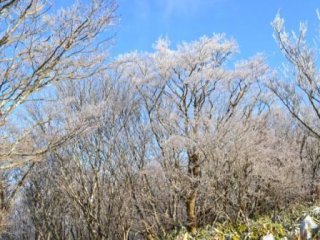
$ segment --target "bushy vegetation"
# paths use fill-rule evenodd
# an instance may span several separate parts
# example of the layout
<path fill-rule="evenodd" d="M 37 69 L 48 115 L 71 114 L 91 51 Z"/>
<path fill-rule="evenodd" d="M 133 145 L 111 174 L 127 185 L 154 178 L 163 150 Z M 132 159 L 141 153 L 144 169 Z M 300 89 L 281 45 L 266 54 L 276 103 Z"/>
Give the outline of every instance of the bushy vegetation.
<path fill-rule="evenodd" d="M 301 223 L 306 216 L 311 216 L 315 222 L 319 223 L 320 218 L 319 211 L 319 207 L 316 207 L 308 205 L 294 205 L 275 215 L 269 215 L 261 216 L 256 219 L 248 219 L 245 221 L 234 223 L 227 221 L 223 223 L 215 223 L 202 227 L 195 236 L 190 235 L 186 229 L 181 229 L 175 233 L 173 233 L 165 238 L 167 240 L 191 240 L 196 239 L 207 240 L 211 239 L 221 240 L 228 239 L 232 240 L 247 239 L 261 239 L 268 235 L 272 235 L 276 240 L 287 239 L 305 239 L 300 236 L 300 228 Z M 317 239 L 320 233 L 319 230 L 313 237 L 312 239 Z"/>

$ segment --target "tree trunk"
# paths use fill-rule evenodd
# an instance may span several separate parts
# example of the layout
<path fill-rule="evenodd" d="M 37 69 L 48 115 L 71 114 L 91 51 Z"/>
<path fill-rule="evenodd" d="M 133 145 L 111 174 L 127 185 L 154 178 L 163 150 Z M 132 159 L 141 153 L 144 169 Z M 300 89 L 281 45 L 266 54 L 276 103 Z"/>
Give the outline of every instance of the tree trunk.
<path fill-rule="evenodd" d="M 190 192 L 188 196 L 187 195 L 186 206 L 188 225 L 188 231 L 194 236 L 197 232 L 197 220 L 196 211 L 197 191 L 197 187 L 199 183 L 199 179 L 197 179 L 201 176 L 201 172 L 199 158 L 197 154 L 196 154 L 194 150 L 193 152 L 188 154 L 189 156 L 188 172 L 192 180 L 190 187 Z"/>
<path fill-rule="evenodd" d="M 193 235 L 195 235 L 197 232 L 197 226 L 196 209 L 196 201 L 197 195 L 196 191 L 193 191 L 188 197 L 186 203 L 187 214 L 188 224 L 188 231 Z"/>
<path fill-rule="evenodd" d="M 5 194 L 4 185 L 2 181 L 2 179 L 0 179 L 0 234 L 3 230 L 4 226 L 4 220 L 6 211 L 5 204 Z"/>

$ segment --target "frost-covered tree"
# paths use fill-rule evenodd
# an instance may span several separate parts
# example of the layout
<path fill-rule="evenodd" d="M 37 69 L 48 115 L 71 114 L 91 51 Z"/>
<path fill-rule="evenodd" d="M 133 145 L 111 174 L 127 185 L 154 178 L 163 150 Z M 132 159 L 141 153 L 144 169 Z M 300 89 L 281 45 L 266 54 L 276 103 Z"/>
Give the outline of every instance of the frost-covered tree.
<path fill-rule="evenodd" d="M 285 30 L 284 23 L 284 19 L 278 14 L 273 21 L 274 37 L 279 45 L 281 51 L 288 61 L 290 65 L 285 65 L 281 79 L 276 79 L 270 84 L 270 88 L 276 95 L 292 115 L 310 134 L 319 139 L 320 135 L 320 72 L 319 74 L 317 55 L 319 50 L 315 45 L 314 47 L 307 43 L 307 39 L 306 35 L 307 31 L 307 25 L 301 22 L 298 34 L 294 32 L 289 33 Z M 316 38 L 314 42 L 319 42 Z"/>
<path fill-rule="evenodd" d="M 158 146 L 160 163 L 165 171 L 175 169 L 186 173 L 184 177 L 188 183 L 184 190 L 185 208 L 189 231 L 194 235 L 197 231 L 197 213 L 196 215 L 198 189 L 201 184 L 202 166 L 208 159 L 200 146 L 206 145 L 219 131 L 226 124 L 232 120 L 248 117 L 253 114 L 259 90 L 254 93 L 250 90 L 254 85 L 258 88 L 258 81 L 264 77 L 268 70 L 262 57 L 258 55 L 248 60 L 238 61 L 233 65 L 230 61 L 238 50 L 236 42 L 227 38 L 223 35 L 214 35 L 210 37 L 203 37 L 196 41 L 189 43 L 183 43 L 172 49 L 167 39 L 161 39 L 155 44 L 153 53 L 133 53 L 122 56 L 114 63 L 122 74 L 123 78 L 128 79 L 135 86 L 141 97 L 145 110 L 143 116 L 148 118 L 155 142 Z M 178 158 L 169 157 L 173 150 Z"/>
<path fill-rule="evenodd" d="M 50 134 L 39 131 L 35 134 L 35 129 L 50 123 L 51 118 L 44 118 L 30 126 L 22 124 L 20 113 L 24 111 L 24 105 L 27 100 L 38 101 L 38 92 L 51 83 L 64 80 L 73 80 L 82 79 L 94 76 L 101 71 L 106 56 L 105 51 L 108 37 L 101 35 L 114 23 L 116 6 L 114 1 L 92 0 L 84 2 L 78 1 L 71 6 L 56 10 L 50 5 L 50 1 L 42 0 L 5 0 L 0 2 L 0 130 L 1 134 L 0 159 L 0 169 L 1 173 L 0 186 L 0 232 L 4 213 L 9 209 L 17 189 L 13 190 L 11 194 L 6 194 L 8 190 L 4 181 L 5 176 L 4 171 L 28 164 L 42 159 L 47 152 L 58 147 L 84 130 L 87 126 L 86 122 L 74 119 L 73 123 L 63 129 L 59 129 L 57 124 L 54 132 Z M 16 180 L 17 186 L 21 187 L 24 180 L 29 171 L 28 169 L 21 179 Z M 71 119 L 64 115 L 64 120 Z"/>
<path fill-rule="evenodd" d="M 309 182 L 309 193 L 312 199 L 319 196 L 319 187 L 317 184 L 319 177 L 319 163 L 320 165 L 318 150 L 319 152 L 320 128 L 320 81 L 319 62 L 318 58 L 319 54 L 319 38 L 313 38 L 313 44 L 308 42 L 307 31 L 307 23 L 300 23 L 299 32 L 288 32 L 285 28 L 284 19 L 278 14 L 275 18 L 272 23 L 274 30 L 274 37 L 279 46 L 282 53 L 288 62 L 283 65 L 282 73 L 275 77 L 273 81 L 268 86 L 304 131 L 303 135 L 300 138 L 300 157 L 301 161 L 305 162 L 305 166 L 301 168 L 305 183 Z M 320 20 L 320 14 L 317 10 L 318 19 Z"/>
<path fill-rule="evenodd" d="M 0 2 L 0 99 L 0 125 L 2 134 L 0 152 L 0 165 L 1 169 L 17 166 L 27 158 L 31 160 L 42 154 L 45 150 L 61 144 L 61 138 L 52 140 L 50 144 L 40 149 L 35 149 L 27 131 L 16 138 L 5 133 L 9 119 L 15 109 L 33 96 L 37 99 L 35 93 L 49 84 L 55 81 L 81 79 L 94 75 L 99 72 L 106 56 L 105 51 L 100 51 L 107 36 L 98 38 L 114 21 L 115 2 L 111 1 L 92 0 L 85 4 L 78 2 L 69 7 L 54 11 L 50 9 L 49 1 L 43 0 L 8 0 Z"/>

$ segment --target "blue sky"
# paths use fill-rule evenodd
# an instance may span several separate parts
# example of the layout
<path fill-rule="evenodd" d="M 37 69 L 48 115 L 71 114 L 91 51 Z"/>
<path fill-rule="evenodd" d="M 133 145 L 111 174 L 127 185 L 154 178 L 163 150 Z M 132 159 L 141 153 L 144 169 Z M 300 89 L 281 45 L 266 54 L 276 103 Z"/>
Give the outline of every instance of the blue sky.
<path fill-rule="evenodd" d="M 120 23 L 117 29 L 116 44 L 112 54 L 122 53 L 134 50 L 150 50 L 154 42 L 161 36 L 168 37 L 173 44 L 183 41 L 190 41 L 195 40 L 201 36 L 224 32 L 227 36 L 235 38 L 239 44 L 241 56 L 246 57 L 254 55 L 257 52 L 261 52 L 266 55 L 270 63 L 277 62 L 279 52 L 276 44 L 272 36 L 272 28 L 270 24 L 279 9 L 281 14 L 285 18 L 287 29 L 297 29 L 300 21 L 307 21 L 310 29 L 309 35 L 315 34 L 315 30 L 319 25 L 316 14 L 316 9 L 320 7 L 320 0 L 200 0 L 118 0 L 119 7 Z"/>
<path fill-rule="evenodd" d="M 316 34 L 315 30 L 319 25 L 316 14 L 316 9 L 320 8 L 320 4 L 319 0 L 208 0 L 118 0 L 118 14 L 120 18 L 119 24 L 116 28 L 115 45 L 111 52 L 112 56 L 130 51 L 138 50 L 139 51 L 151 50 L 154 42 L 161 36 L 169 38 L 173 45 L 182 41 L 190 41 L 198 39 L 201 35 L 210 35 L 223 32 L 229 37 L 236 39 L 240 47 L 240 57 L 247 57 L 251 56 L 258 52 L 264 53 L 272 65 L 276 64 L 280 58 L 279 50 L 272 36 L 272 28 L 270 24 L 277 12 L 279 11 L 286 21 L 286 29 L 297 29 L 299 25 L 299 21 L 307 21 L 310 30 L 309 36 Z M 57 0 L 58 4 L 64 2 L 63 0 Z"/>

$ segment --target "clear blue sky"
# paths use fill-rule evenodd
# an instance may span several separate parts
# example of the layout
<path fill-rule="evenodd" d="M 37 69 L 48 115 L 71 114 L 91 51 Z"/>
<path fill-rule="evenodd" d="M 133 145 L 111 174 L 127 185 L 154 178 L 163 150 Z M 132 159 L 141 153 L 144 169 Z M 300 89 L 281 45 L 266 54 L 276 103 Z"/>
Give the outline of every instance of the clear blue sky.
<path fill-rule="evenodd" d="M 151 49 L 154 42 L 161 36 L 168 37 L 174 45 L 178 42 L 195 40 L 201 36 L 224 32 L 227 36 L 235 38 L 239 44 L 241 57 L 246 57 L 251 56 L 258 52 L 264 53 L 268 58 L 269 63 L 273 65 L 279 60 L 279 51 L 275 42 L 272 37 L 272 28 L 270 24 L 277 12 L 279 11 L 286 21 L 286 25 L 287 29 L 297 29 L 299 25 L 299 21 L 307 21 L 310 30 L 309 35 L 311 36 L 315 34 L 315 29 L 320 26 L 316 14 L 316 9 L 320 7 L 320 0 L 118 0 L 118 14 L 120 18 L 119 24 L 116 28 L 116 34 L 115 45 L 111 53 L 112 56 L 134 50 L 142 51 Z M 63 0 L 57 0 L 58 4 L 64 2 Z"/>

